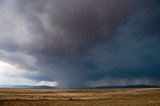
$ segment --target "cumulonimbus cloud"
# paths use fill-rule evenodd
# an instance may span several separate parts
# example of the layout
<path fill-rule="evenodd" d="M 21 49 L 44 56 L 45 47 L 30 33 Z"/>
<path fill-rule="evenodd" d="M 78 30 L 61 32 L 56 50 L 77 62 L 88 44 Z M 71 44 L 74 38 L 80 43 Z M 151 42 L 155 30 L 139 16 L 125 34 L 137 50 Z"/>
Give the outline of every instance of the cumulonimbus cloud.
<path fill-rule="evenodd" d="M 124 0 L 103 0 L 99 1 L 95 0 L 60 0 L 62 1 L 54 0 L 7 0 L 2 3 L 0 13 L 2 14 L 0 26 L 0 48 L 1 60 L 9 62 L 13 64 L 17 64 L 20 68 L 24 68 L 31 71 L 36 70 L 51 78 L 51 80 L 55 80 L 59 82 L 61 87 L 86 87 L 86 82 L 91 81 L 95 81 L 107 78 L 112 78 L 107 80 L 109 80 L 125 78 L 127 80 L 140 79 L 159 80 L 160 60 L 159 62 L 160 48 L 159 37 L 160 31 L 158 30 L 159 26 L 160 12 L 158 0 L 153 1 L 147 0 L 136 0 L 132 1 Z M 10 52 L 15 53 L 14 57 Z M 24 58 L 25 56 L 30 58 Z"/>

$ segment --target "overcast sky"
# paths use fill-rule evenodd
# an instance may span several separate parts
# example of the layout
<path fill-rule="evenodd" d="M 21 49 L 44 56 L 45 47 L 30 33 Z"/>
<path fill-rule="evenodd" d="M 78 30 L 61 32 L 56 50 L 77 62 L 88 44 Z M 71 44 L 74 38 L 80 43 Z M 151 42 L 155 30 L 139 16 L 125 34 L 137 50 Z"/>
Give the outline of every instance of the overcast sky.
<path fill-rule="evenodd" d="M 0 0 L 0 15 L 1 13 L 0 22 L 0 85 L 51 85 L 63 88 L 80 88 L 100 86 L 119 85 L 145 84 L 156 85 L 160 85 L 160 0 Z"/>

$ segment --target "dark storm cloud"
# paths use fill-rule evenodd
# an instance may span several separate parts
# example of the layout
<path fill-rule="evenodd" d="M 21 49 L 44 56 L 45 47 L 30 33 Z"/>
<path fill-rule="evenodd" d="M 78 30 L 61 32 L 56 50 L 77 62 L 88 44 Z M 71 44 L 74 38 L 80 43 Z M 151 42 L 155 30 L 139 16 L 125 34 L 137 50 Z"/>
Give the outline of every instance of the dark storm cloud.
<path fill-rule="evenodd" d="M 38 35 L 38 37 L 41 37 L 42 42 L 36 42 L 35 48 L 37 48 L 39 53 L 40 52 L 44 52 L 52 55 L 53 53 L 61 51 L 72 53 L 74 54 L 81 51 L 85 50 L 99 42 L 112 36 L 119 24 L 123 23 L 127 19 L 129 15 L 136 11 L 141 5 L 144 5 L 140 2 L 131 2 L 123 0 L 121 1 L 104 1 L 98 2 L 95 0 L 90 0 L 86 1 L 82 0 L 72 1 L 74 0 L 58 1 L 57 0 L 51 1 L 47 0 L 45 2 L 41 0 L 35 0 L 27 1 L 19 0 L 18 3 L 18 8 L 19 12 L 23 15 L 30 24 L 28 26 L 31 33 Z M 39 51 L 42 44 L 43 48 Z M 46 17 L 48 19 L 42 19 Z M 47 22 L 48 26 L 44 24 L 46 24 Z"/>
<path fill-rule="evenodd" d="M 55 80 L 59 82 L 61 87 L 86 87 L 85 83 L 89 81 L 97 81 L 102 79 L 111 78 L 107 81 L 119 80 L 124 79 L 128 80 L 143 79 L 152 80 L 151 82 L 160 80 L 160 76 L 159 72 L 160 68 L 160 48 L 160 33 L 159 29 L 160 25 L 160 16 L 159 1 L 141 0 L 127 1 L 129 0 L 100 0 L 102 1 L 94 0 L 13 0 L 12 2 L 8 1 L 8 5 L 12 8 L 8 11 L 8 15 L 12 11 L 17 19 L 23 21 L 17 21 L 21 29 L 22 25 L 25 28 L 20 30 L 26 33 L 21 33 L 17 36 L 13 35 L 14 36 L 5 37 L 6 32 L 1 34 L 0 41 L 1 44 L 0 49 L 1 57 L 5 62 L 6 60 L 14 64 L 18 64 L 20 68 L 25 68 L 29 70 L 37 70 L 51 80 Z M 10 28 L 12 21 L 9 20 L 5 28 Z M 11 54 L 10 51 L 15 52 L 15 55 Z"/>

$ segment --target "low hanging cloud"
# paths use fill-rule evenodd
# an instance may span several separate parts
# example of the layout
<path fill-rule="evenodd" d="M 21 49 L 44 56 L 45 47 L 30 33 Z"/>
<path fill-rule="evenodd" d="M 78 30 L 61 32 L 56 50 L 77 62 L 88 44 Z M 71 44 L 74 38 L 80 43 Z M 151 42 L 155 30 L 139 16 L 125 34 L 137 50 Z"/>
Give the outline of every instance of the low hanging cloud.
<path fill-rule="evenodd" d="M 124 0 L 103 0 L 99 1 L 95 0 L 35 0 L 7 0 L 0 3 L 0 13 L 2 16 L 0 19 L 0 60 L 10 63 L 14 65 L 18 65 L 18 67 L 32 72 L 37 71 L 43 75 L 44 79 L 59 82 L 59 87 L 70 88 L 80 88 L 95 84 L 94 86 L 98 85 L 97 82 L 101 81 L 103 85 L 117 84 L 119 83 L 116 81 L 125 82 L 121 84 L 134 84 L 138 83 L 143 84 L 149 82 L 148 84 L 155 84 L 159 85 L 160 76 L 159 72 L 160 68 L 160 33 L 159 29 L 160 25 L 160 5 L 158 0 L 151 1 L 149 0 L 136 0 L 132 1 Z M 39 78 L 43 80 L 43 76 Z"/>

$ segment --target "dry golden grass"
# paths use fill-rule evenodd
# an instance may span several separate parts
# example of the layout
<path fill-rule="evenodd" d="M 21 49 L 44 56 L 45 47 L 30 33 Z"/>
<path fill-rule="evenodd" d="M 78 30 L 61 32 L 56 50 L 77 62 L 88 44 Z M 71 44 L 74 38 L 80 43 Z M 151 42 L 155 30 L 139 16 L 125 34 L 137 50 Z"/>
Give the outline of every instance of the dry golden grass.
<path fill-rule="evenodd" d="M 156 88 L 149 89 L 145 88 L 147 89 L 100 89 L 94 90 L 96 89 L 80 90 L 72 90 L 54 89 L 0 89 L 0 106 L 160 106 L 160 89 Z"/>

